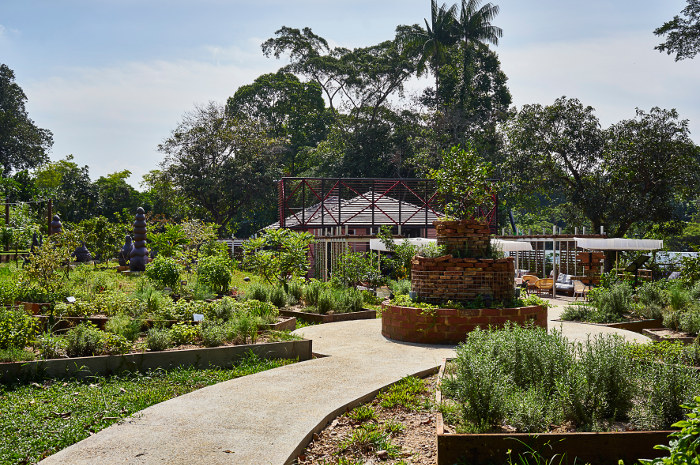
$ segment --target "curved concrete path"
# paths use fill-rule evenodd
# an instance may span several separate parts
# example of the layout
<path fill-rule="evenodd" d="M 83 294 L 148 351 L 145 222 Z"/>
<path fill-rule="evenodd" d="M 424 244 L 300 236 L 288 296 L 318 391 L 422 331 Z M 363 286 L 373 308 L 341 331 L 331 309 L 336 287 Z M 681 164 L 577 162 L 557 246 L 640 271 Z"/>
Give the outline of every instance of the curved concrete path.
<path fill-rule="evenodd" d="M 150 407 L 121 422 L 106 429 L 43 460 L 41 464 L 194 464 L 279 465 L 291 463 L 307 443 L 312 434 L 347 407 L 373 397 L 377 391 L 405 376 L 429 372 L 440 364 L 443 358 L 454 356 L 453 346 L 425 346 L 394 342 L 380 336 L 381 319 L 336 323 L 307 327 L 296 331 L 313 340 L 313 351 L 329 356 L 271 370 L 213 385 Z M 583 340 L 590 334 L 609 331 L 598 326 L 564 323 L 560 328 L 569 338 Z M 627 331 L 610 330 L 631 339 L 644 339 Z M 551 319 L 558 316 L 558 307 L 566 304 L 553 301 L 557 306 L 550 310 Z"/>

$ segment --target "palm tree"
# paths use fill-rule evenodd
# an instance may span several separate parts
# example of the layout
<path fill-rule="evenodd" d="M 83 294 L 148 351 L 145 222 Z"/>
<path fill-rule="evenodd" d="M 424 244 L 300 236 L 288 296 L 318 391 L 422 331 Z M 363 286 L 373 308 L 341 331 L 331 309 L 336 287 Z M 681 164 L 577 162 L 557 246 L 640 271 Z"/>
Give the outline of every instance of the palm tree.
<path fill-rule="evenodd" d="M 480 6 L 482 0 L 462 0 L 462 5 L 460 17 L 458 25 L 460 30 L 460 38 L 463 42 L 463 71 L 462 76 L 463 80 L 460 98 L 462 107 L 464 107 L 467 94 L 471 85 L 472 75 L 471 69 L 472 61 L 472 50 L 477 47 L 485 46 L 486 41 L 494 45 L 498 45 L 498 40 L 502 35 L 502 29 L 491 24 L 491 22 L 499 12 L 499 6 L 490 3 Z"/>
<path fill-rule="evenodd" d="M 419 78 L 429 68 L 435 77 L 436 97 L 439 103 L 440 67 L 448 62 L 447 49 L 460 40 L 460 31 L 457 19 L 457 6 L 453 5 L 449 8 L 444 4 L 438 7 L 436 0 L 431 0 L 431 22 L 424 18 L 425 29 L 416 24 L 408 29 L 404 34 L 409 46 L 415 47 L 418 54 L 418 60 L 417 69 Z"/>

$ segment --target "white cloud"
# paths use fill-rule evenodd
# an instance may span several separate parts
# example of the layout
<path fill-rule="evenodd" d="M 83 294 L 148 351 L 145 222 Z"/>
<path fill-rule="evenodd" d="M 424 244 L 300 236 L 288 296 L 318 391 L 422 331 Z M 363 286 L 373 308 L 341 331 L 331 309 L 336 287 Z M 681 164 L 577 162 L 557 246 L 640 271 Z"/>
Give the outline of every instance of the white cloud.
<path fill-rule="evenodd" d="M 186 111 L 191 110 L 195 104 L 213 100 L 223 103 L 241 85 L 251 82 L 262 73 L 273 71 L 278 64 L 238 49 L 209 50 L 215 62 L 186 60 L 178 61 L 134 62 L 112 67 L 66 69 L 60 75 L 29 83 L 24 87 L 29 97 L 28 108 L 30 114 L 39 126 L 49 129 L 54 133 L 55 142 L 51 158 L 58 159 L 73 153 L 77 163 L 89 165 L 92 179 L 118 170 L 129 169 L 133 174 L 130 181 L 136 186 L 144 173 L 157 167 L 163 156 L 157 152 L 157 145 L 170 134 Z"/>
<path fill-rule="evenodd" d="M 498 50 L 504 70 L 509 78 L 509 86 L 514 98 L 514 103 L 519 106 L 529 103 L 551 104 L 556 98 L 564 95 L 579 98 L 583 104 L 594 106 L 603 126 L 633 117 L 635 107 L 647 110 L 654 106 L 665 108 L 676 108 L 682 118 L 688 119 L 696 141 L 700 141 L 700 96 L 697 91 L 697 83 L 700 79 L 700 59 L 675 63 L 672 58 L 653 49 L 656 44 L 655 37 L 650 34 L 638 34 L 604 39 L 591 39 L 574 42 L 556 42 L 532 44 L 525 47 Z"/>

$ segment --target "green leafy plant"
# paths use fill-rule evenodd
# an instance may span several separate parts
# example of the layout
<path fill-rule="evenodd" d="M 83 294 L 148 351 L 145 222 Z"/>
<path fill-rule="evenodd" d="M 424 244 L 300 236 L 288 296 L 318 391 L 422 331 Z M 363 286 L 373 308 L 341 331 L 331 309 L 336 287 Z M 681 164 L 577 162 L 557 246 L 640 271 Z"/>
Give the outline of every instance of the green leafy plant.
<path fill-rule="evenodd" d="M 63 337 L 47 332 L 45 332 L 38 336 L 34 344 L 35 349 L 38 351 L 39 355 L 42 359 L 48 359 L 59 358 L 65 353 L 66 343 L 65 339 Z"/>
<path fill-rule="evenodd" d="M 36 319 L 29 315 L 22 308 L 14 308 L 0 307 L 0 349 L 19 348 L 23 348 L 31 342 L 35 335 L 37 330 L 37 323 Z"/>
<path fill-rule="evenodd" d="M 270 284 L 275 283 L 286 285 L 288 280 L 305 275 L 309 268 L 309 262 L 307 257 L 309 245 L 313 243 L 313 236 L 306 232 L 298 232 L 286 229 L 268 229 L 256 238 L 250 239 L 243 244 L 244 254 L 244 266 L 260 275 Z"/>
<path fill-rule="evenodd" d="M 394 408 L 399 406 L 409 410 L 416 410 L 421 403 L 420 397 L 426 390 L 425 380 L 410 376 L 403 378 L 378 394 L 377 398 L 381 406 L 387 408 Z"/>
<path fill-rule="evenodd" d="M 446 199 L 445 208 L 445 214 L 459 218 L 468 218 L 477 214 L 477 209 L 483 205 L 491 193 L 492 183 L 489 179 L 492 169 L 491 164 L 483 160 L 470 144 L 463 147 L 457 145 L 442 153 L 442 163 L 441 168 L 430 172 L 429 177 L 437 183 L 439 193 Z"/>
<path fill-rule="evenodd" d="M 203 344 L 207 347 L 217 347 L 222 345 L 226 339 L 226 330 L 223 324 L 206 320 L 201 323 L 200 331 Z"/>
<path fill-rule="evenodd" d="M 141 333 L 142 321 L 138 319 L 133 319 L 124 314 L 119 314 L 110 318 L 105 325 L 105 330 L 108 332 L 119 335 L 132 342 L 137 339 L 140 333 Z"/>
<path fill-rule="evenodd" d="M 680 431 L 674 432 L 669 435 L 670 439 L 668 446 L 664 445 L 657 445 L 654 449 L 664 450 L 668 452 L 668 456 L 649 460 L 643 459 L 639 461 L 643 464 L 662 465 L 678 465 L 683 464 L 692 465 L 696 465 L 700 464 L 700 396 L 697 396 L 691 401 L 681 407 L 689 411 L 686 415 L 686 419 L 677 422 L 672 425 L 675 428 L 680 428 Z"/>
<path fill-rule="evenodd" d="M 198 339 L 199 335 L 198 327 L 185 323 L 177 323 L 170 328 L 170 336 L 172 340 L 176 345 L 181 345 L 192 344 Z"/>
<path fill-rule="evenodd" d="M 347 413 L 347 417 L 351 419 L 356 422 L 361 423 L 373 420 L 377 420 L 377 415 L 375 411 L 372 407 L 366 405 L 362 405 L 355 408 Z"/>
<path fill-rule="evenodd" d="M 84 322 L 67 331 L 65 336 L 66 340 L 66 352 L 69 357 L 79 357 L 97 355 L 101 354 L 103 350 L 102 340 L 103 340 L 102 332 L 93 324 L 88 322 Z"/>
<path fill-rule="evenodd" d="M 146 341 L 146 345 L 149 350 L 156 351 L 160 351 L 165 350 L 173 346 L 173 342 L 169 330 L 164 328 L 151 328 L 147 333 Z"/>
<path fill-rule="evenodd" d="M 178 262 L 173 258 L 162 255 L 159 255 L 151 262 L 147 264 L 145 273 L 148 278 L 161 287 L 168 287 L 172 290 L 176 290 L 179 289 L 181 278 L 182 269 Z"/>
<path fill-rule="evenodd" d="M 221 294 L 225 294 L 229 292 L 229 287 L 231 282 L 230 261 L 227 256 L 219 255 L 202 257 L 197 267 L 197 272 L 198 280 L 207 285 L 215 292 Z"/>

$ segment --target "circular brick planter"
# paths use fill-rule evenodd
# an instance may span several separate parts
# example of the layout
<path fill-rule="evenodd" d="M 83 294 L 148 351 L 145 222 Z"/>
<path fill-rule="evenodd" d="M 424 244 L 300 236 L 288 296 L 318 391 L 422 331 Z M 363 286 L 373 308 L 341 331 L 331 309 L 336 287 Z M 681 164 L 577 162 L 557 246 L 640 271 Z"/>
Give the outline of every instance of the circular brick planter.
<path fill-rule="evenodd" d="M 467 333 L 478 327 L 485 329 L 489 327 L 502 327 L 508 321 L 518 324 L 530 323 L 542 327 L 547 328 L 547 312 L 545 308 L 540 306 L 533 306 L 513 308 L 461 309 L 426 309 L 383 304 L 382 319 L 382 335 L 391 339 L 407 342 L 434 344 L 456 344 L 465 340 Z"/>

